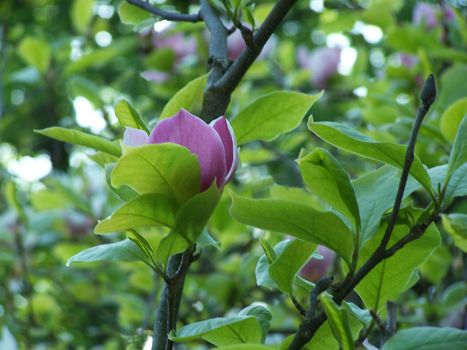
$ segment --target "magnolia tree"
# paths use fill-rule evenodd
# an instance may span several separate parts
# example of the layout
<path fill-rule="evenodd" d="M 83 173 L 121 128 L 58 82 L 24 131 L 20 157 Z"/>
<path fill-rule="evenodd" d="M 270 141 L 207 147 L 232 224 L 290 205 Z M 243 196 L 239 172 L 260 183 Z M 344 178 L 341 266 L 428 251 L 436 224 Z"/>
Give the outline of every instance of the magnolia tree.
<path fill-rule="evenodd" d="M 130 276 L 151 276 L 135 284 L 145 289 L 152 284 L 145 306 L 131 310 L 140 291 L 129 289 L 116 305 L 134 312 L 132 317 L 143 322 L 139 328 L 130 326 L 125 330 L 127 347 L 158 350 L 215 348 L 222 349 L 462 349 L 467 343 L 465 328 L 465 284 L 461 281 L 463 253 L 466 249 L 467 143 L 467 89 L 462 74 L 467 73 L 466 38 L 465 9 L 447 4 L 405 4 L 399 1 L 313 1 L 302 4 L 295 0 L 266 2 L 237 0 L 207 1 L 186 4 L 129 0 L 118 5 L 119 20 L 135 30 L 144 50 L 152 52 L 138 78 L 155 84 L 157 98 L 168 97 L 166 104 L 148 112 L 143 103 L 131 104 L 128 98 L 116 97 L 112 137 L 56 125 L 35 131 L 52 139 L 96 150 L 91 157 L 103 170 L 92 174 L 93 193 L 105 192 L 99 210 L 87 206 L 76 193 L 71 197 L 66 185 L 53 182 L 32 191 L 33 209 L 60 209 L 62 197 L 73 198 L 71 206 L 79 209 L 85 218 L 65 217 L 74 241 L 80 242 L 81 232 L 92 230 L 100 238 L 91 245 L 76 244 L 67 258 L 68 270 L 77 270 L 86 263 L 93 263 L 77 289 L 67 293 L 93 294 L 94 265 L 112 269 L 110 280 L 124 281 Z M 334 29 L 359 33 L 359 41 L 373 31 L 385 35 L 396 65 L 388 69 L 389 79 L 406 79 L 407 87 L 380 84 L 374 72 L 385 58 L 381 51 L 369 51 L 361 44 L 351 83 L 339 80 L 339 68 L 350 60 L 348 44 L 325 39 Z M 16 235 L 24 272 L 29 264 L 22 235 L 29 230 L 28 211 L 21 207 L 20 190 L 13 180 L 6 188 L 10 205 L 16 208 L 19 219 L 8 229 Z M 80 57 L 68 65 L 64 74 L 72 74 L 92 65 L 95 58 L 120 53 L 115 49 Z M 284 38 L 283 31 L 296 32 L 304 25 L 321 46 Z M 193 67 L 207 67 L 175 93 L 166 88 Z M 429 308 L 430 302 L 440 304 L 436 317 L 410 320 L 413 309 Z M 26 298 L 49 285 L 27 272 Z M 385 17 L 383 9 L 395 17 L 399 10 L 411 13 L 400 28 Z M 313 32 L 306 19 L 312 12 L 321 16 L 322 32 Z M 28 325 L 37 325 L 36 305 L 25 311 Z M 27 333 L 21 346 L 33 346 L 36 335 Z M 107 293 L 116 293 L 127 282 L 117 282 Z M 106 349 L 119 348 L 119 341 L 105 344 Z M 3 339 L 16 333 L 4 327 Z M 23 52 L 24 59 L 33 65 L 38 63 Z M 74 2 L 81 12 L 86 1 Z M 272 76 L 276 84 L 261 85 Z M 432 293 L 424 305 L 418 300 Z M 124 84 L 119 89 L 129 96 Z M 146 111 L 140 115 L 135 105 Z"/>

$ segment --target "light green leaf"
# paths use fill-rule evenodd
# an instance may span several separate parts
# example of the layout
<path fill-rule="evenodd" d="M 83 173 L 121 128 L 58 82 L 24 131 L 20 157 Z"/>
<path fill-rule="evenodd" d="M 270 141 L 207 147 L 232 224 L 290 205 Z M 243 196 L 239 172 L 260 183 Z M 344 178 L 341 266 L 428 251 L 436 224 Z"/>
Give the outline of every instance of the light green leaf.
<path fill-rule="evenodd" d="M 212 344 L 217 346 L 232 345 L 242 343 L 260 343 L 261 337 L 261 327 L 256 317 L 250 316 L 232 316 L 234 317 L 214 318 L 198 322 L 185 326 L 170 334 L 170 338 L 176 342 L 186 342 L 198 339 L 203 339 Z"/>
<path fill-rule="evenodd" d="M 447 215 L 442 215 L 442 222 L 443 226 L 447 233 L 451 236 L 453 240 L 455 245 L 461 249 L 462 251 L 467 252 L 467 214 L 454 213 Z"/>
<path fill-rule="evenodd" d="M 127 239 L 114 243 L 100 245 L 89 248 L 71 257 L 67 262 L 67 267 L 74 263 L 81 262 L 110 261 L 144 261 L 145 259 L 144 253 L 142 252 L 136 243 L 128 239 Z"/>
<path fill-rule="evenodd" d="M 204 75 L 195 79 L 190 82 L 175 94 L 168 102 L 165 106 L 160 115 L 160 120 L 175 115 L 182 108 L 183 108 L 189 111 L 194 111 L 198 105 L 200 105 L 207 80 L 207 75 Z"/>
<path fill-rule="evenodd" d="M 361 218 L 361 234 L 360 245 L 362 245 L 374 235 L 384 213 L 393 206 L 397 191 L 400 179 L 400 171 L 389 166 L 383 166 L 374 171 L 365 174 L 354 181 L 353 184 L 359 206 Z M 409 177 L 404 193 L 403 198 L 405 198 L 421 186 L 411 177 Z"/>
<path fill-rule="evenodd" d="M 164 272 L 167 267 L 168 260 L 171 256 L 182 252 L 189 247 L 189 243 L 184 237 L 179 234 L 175 232 L 171 231 L 161 240 L 157 248 L 155 256 L 156 261 L 160 263 L 164 268 Z"/>
<path fill-rule="evenodd" d="M 202 232 L 215 209 L 220 198 L 220 194 L 214 181 L 212 185 L 206 190 L 190 198 L 181 208 L 177 214 L 172 231 L 183 236 L 187 240 L 192 243 L 195 243 L 199 236 Z"/>
<path fill-rule="evenodd" d="M 288 132 L 296 128 L 313 104 L 317 100 L 322 96 L 322 92 L 315 95 L 309 95 L 301 93 L 289 91 L 277 91 L 258 98 L 239 113 L 232 121 L 232 125 L 239 145 L 256 140 L 265 140 L 269 141 L 274 139 L 281 134 Z"/>
<path fill-rule="evenodd" d="M 290 295 L 294 295 L 293 287 L 294 281 L 297 274 L 300 269 L 311 256 L 316 246 L 316 244 L 300 241 L 302 240 L 289 240 L 284 250 L 270 266 L 269 269 L 269 275 L 281 291 Z"/>
<path fill-rule="evenodd" d="M 355 349 L 352 334 L 350 327 L 346 309 L 342 307 L 337 306 L 330 296 L 323 292 L 320 296 L 320 300 L 323 306 L 323 308 L 328 318 L 329 324 L 331 327 L 331 329 L 342 350 L 350 350 Z"/>
<path fill-rule="evenodd" d="M 267 335 L 270 328 L 272 316 L 271 311 L 264 305 L 259 303 L 255 303 L 241 310 L 238 315 L 241 316 L 252 316 L 256 317 L 261 327 L 261 343 L 264 343 Z"/>
<path fill-rule="evenodd" d="M 269 264 L 271 264 L 276 260 L 277 256 L 273 248 L 266 239 L 260 238 L 260 243 L 266 257 Z"/>
<path fill-rule="evenodd" d="M 42 39 L 34 37 L 28 36 L 21 41 L 18 47 L 18 53 L 23 60 L 29 65 L 34 67 L 40 71 L 41 73 L 45 73 L 48 69 L 51 58 L 51 48 L 48 42 Z"/>
<path fill-rule="evenodd" d="M 402 170 L 404 164 L 405 158 L 406 147 L 400 144 L 385 142 L 377 142 L 366 136 L 342 124 L 331 122 L 313 122 L 311 117 L 308 124 L 309 129 L 325 141 L 339 148 L 359 155 L 363 157 L 379 161 Z M 410 171 L 410 173 L 413 177 L 418 180 L 429 193 L 432 193 L 431 181 L 422 163 L 416 155 Z"/>
<path fill-rule="evenodd" d="M 453 143 L 459 128 L 461 122 L 467 114 L 467 97 L 458 100 L 451 104 L 444 112 L 441 117 L 440 122 L 440 128 L 442 133 L 446 139 Z"/>
<path fill-rule="evenodd" d="M 299 159 L 299 165 L 302 176 L 305 183 L 311 190 L 314 193 L 324 201 L 351 220 L 353 221 L 355 230 L 360 230 L 360 216 L 359 209 L 353 187 L 348 176 L 345 171 L 335 158 L 330 153 L 323 149 L 318 148 L 309 154 Z"/>
<path fill-rule="evenodd" d="M 456 349 L 464 349 L 467 342 L 467 332 L 460 329 L 445 327 L 447 328 L 427 327 L 413 327 L 413 328 L 402 330 L 398 332 L 385 343 L 382 350 L 414 350 L 412 349 L 423 350 Z"/>
<path fill-rule="evenodd" d="M 122 156 L 116 164 L 111 176 L 111 180 L 112 186 L 118 187 L 123 185 L 127 185 L 133 188 L 141 194 L 148 193 L 156 193 L 165 195 L 173 198 L 180 204 L 185 202 L 194 195 L 199 192 L 200 184 L 200 172 L 199 163 L 195 155 L 184 147 L 171 143 L 164 143 L 160 144 L 153 144 L 136 147 L 130 152 Z"/>
<path fill-rule="evenodd" d="M 85 33 L 91 21 L 93 14 L 94 0 L 74 0 L 73 4 L 71 8 L 71 18 L 73 25 L 78 32 L 82 34 Z"/>
<path fill-rule="evenodd" d="M 121 186 L 118 188 L 112 186 L 111 183 L 111 175 L 113 170 L 115 166 L 114 162 L 113 164 L 109 164 L 105 165 L 105 176 L 107 184 L 112 191 L 121 199 L 124 201 L 129 201 L 137 197 L 138 193 L 130 187 L 125 185 Z"/>
<path fill-rule="evenodd" d="M 349 263 L 353 248 L 353 238 L 352 234 L 344 223 L 334 214 L 330 212 L 321 212 L 301 203 L 297 203 L 283 200 L 267 199 L 261 199 L 255 200 L 232 195 L 232 201 L 231 214 L 240 222 L 259 228 L 281 232 L 288 234 L 305 241 L 324 245 L 337 252 L 345 261 Z"/>
<path fill-rule="evenodd" d="M 139 8 L 126 2 L 127 1 L 122 1 L 118 7 L 117 11 L 119 16 L 122 23 L 129 25 L 136 25 L 149 19 L 153 17 L 149 12 Z"/>
<path fill-rule="evenodd" d="M 458 128 L 450 156 L 448 164 L 448 168 L 445 183 L 448 183 L 453 173 L 461 166 L 467 163 L 467 113 L 466 113 Z M 467 106 L 467 98 L 466 100 L 466 108 Z"/>
<path fill-rule="evenodd" d="M 359 295 L 362 299 L 366 307 L 378 311 L 385 306 L 386 301 L 391 300 L 396 300 L 399 296 L 402 293 L 413 284 L 413 275 L 417 267 L 421 265 L 440 244 L 440 235 L 435 224 L 431 224 L 427 229 L 423 236 L 412 242 L 389 258 L 379 264 L 357 285 L 356 290 Z M 362 265 L 375 249 L 381 240 L 385 230 L 386 225 L 380 227 L 376 236 L 365 245 L 363 247 L 360 254 L 359 265 Z M 410 228 L 406 225 L 397 224 L 395 228 L 388 245 L 389 247 L 407 234 Z"/>
<path fill-rule="evenodd" d="M 467 195 L 467 163 L 459 167 L 452 175 L 449 181 L 445 192 L 444 203 L 448 206 L 454 198 Z M 433 183 L 433 188 L 441 187 L 445 181 L 448 167 L 447 165 L 442 165 L 429 169 L 429 173 Z"/>
<path fill-rule="evenodd" d="M 157 226 L 161 225 L 169 227 L 173 226 L 175 222 L 175 218 L 178 208 L 177 203 L 171 198 L 161 194 L 149 193 L 140 196 L 130 201 L 125 203 L 119 208 L 108 218 L 99 222 L 95 229 L 95 233 L 99 234 L 117 232 L 140 227 Z"/>
<path fill-rule="evenodd" d="M 128 101 L 122 99 L 115 107 L 115 114 L 121 125 L 125 127 L 129 127 L 143 130 L 149 133 L 149 130 L 136 110 L 130 105 Z"/>
<path fill-rule="evenodd" d="M 278 287 L 272 279 L 269 274 L 270 265 L 274 262 L 278 255 L 282 254 L 287 245 L 289 241 L 287 240 L 283 240 L 274 246 L 273 251 L 274 254 L 270 257 L 275 257 L 270 262 L 264 253 L 257 262 L 255 270 L 256 282 L 258 286 L 266 287 L 272 289 L 278 289 Z M 272 254 L 272 252 L 268 253 Z"/>
<path fill-rule="evenodd" d="M 38 133 L 52 138 L 57 140 L 82 146 L 87 147 L 110 154 L 111 155 L 118 157 L 121 155 L 121 149 L 119 145 L 111 141 L 98 136 L 75 130 L 59 127 L 51 127 L 44 129 L 34 131 Z"/>

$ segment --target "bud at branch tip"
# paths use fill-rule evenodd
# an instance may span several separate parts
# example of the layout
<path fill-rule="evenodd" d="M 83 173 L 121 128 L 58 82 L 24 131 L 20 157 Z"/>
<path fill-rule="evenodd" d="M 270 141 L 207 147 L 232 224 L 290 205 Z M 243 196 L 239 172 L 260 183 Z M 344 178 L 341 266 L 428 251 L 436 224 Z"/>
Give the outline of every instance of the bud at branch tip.
<path fill-rule="evenodd" d="M 420 98 L 423 104 L 428 106 L 432 105 L 435 99 L 437 94 L 437 90 L 435 78 L 434 78 L 433 74 L 430 74 L 425 82 L 420 95 Z"/>

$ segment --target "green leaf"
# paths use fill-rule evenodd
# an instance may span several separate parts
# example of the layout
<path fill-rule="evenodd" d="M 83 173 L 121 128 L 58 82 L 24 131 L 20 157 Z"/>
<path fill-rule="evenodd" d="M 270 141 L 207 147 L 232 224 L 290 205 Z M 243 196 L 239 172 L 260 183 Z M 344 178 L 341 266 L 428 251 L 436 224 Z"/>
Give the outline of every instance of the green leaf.
<path fill-rule="evenodd" d="M 177 203 L 171 198 L 161 194 L 151 193 L 139 196 L 131 201 L 125 203 L 119 208 L 108 218 L 99 222 L 95 229 L 95 233 L 99 234 L 116 232 L 143 227 L 164 225 L 162 226 L 172 227 L 175 222 L 175 218 L 178 208 Z"/>
<path fill-rule="evenodd" d="M 136 243 L 129 239 L 126 239 L 119 242 L 95 246 L 80 252 L 72 257 L 67 262 L 67 267 L 74 263 L 81 262 L 110 261 L 144 261 L 145 259 L 144 253 L 140 249 Z"/>
<path fill-rule="evenodd" d="M 217 346 L 232 345 L 242 343 L 260 343 L 261 337 L 261 327 L 256 317 L 250 316 L 231 316 L 233 317 L 215 318 L 194 323 L 183 327 L 174 332 L 169 335 L 172 340 L 176 342 L 186 342 L 199 339 L 203 339 L 212 344 Z"/>
<path fill-rule="evenodd" d="M 330 212 L 320 212 L 306 205 L 289 201 L 270 199 L 249 199 L 238 196 L 232 194 L 232 206 L 230 210 L 231 213 L 239 222 L 263 229 L 281 232 L 288 234 L 305 241 L 324 245 L 335 251 L 349 264 L 353 249 L 353 238 L 352 234 L 344 223 L 334 214 Z"/>
<path fill-rule="evenodd" d="M 467 195 L 467 163 L 459 167 L 452 175 L 449 181 L 446 189 L 443 203 L 449 205 L 454 198 Z M 446 178 L 448 165 L 442 165 L 429 169 L 429 173 L 435 188 L 443 186 Z"/>
<path fill-rule="evenodd" d="M 264 343 L 265 340 L 271 325 L 272 316 L 271 312 L 267 307 L 259 303 L 255 303 L 241 310 L 238 315 L 241 316 L 252 316 L 256 317 L 260 325 L 261 329 L 261 343 Z"/>
<path fill-rule="evenodd" d="M 453 173 L 461 166 L 467 163 L 467 113 L 466 113 L 458 128 L 449 160 L 447 173 L 445 183 L 448 183 Z M 466 105 L 467 108 L 467 102 Z"/>
<path fill-rule="evenodd" d="M 196 109 L 197 105 L 200 105 L 207 80 L 207 75 L 204 75 L 195 79 L 190 82 L 175 94 L 168 102 L 165 106 L 160 115 L 160 120 L 175 115 L 182 108 L 183 108 L 189 111 L 192 111 Z"/>
<path fill-rule="evenodd" d="M 460 124 L 467 114 L 467 97 L 458 100 L 451 104 L 444 112 L 441 117 L 440 122 L 440 128 L 442 133 L 446 139 L 453 143 L 459 128 Z"/>
<path fill-rule="evenodd" d="M 218 347 L 214 349 L 221 350 L 277 350 L 277 348 L 276 347 L 272 347 L 259 344 L 247 343 L 249 344 L 238 344 L 226 346 Z"/>
<path fill-rule="evenodd" d="M 342 350 L 350 350 L 355 349 L 352 334 L 350 327 L 346 309 L 342 307 L 337 306 L 330 296 L 323 292 L 320 296 L 320 300 L 323 306 L 325 312 L 328 318 L 331 329 Z"/>
<path fill-rule="evenodd" d="M 265 254 L 263 254 L 258 261 L 256 265 L 255 271 L 256 281 L 257 285 L 260 286 L 272 289 L 278 289 L 277 285 L 272 279 L 269 274 L 270 265 L 272 264 L 277 257 L 279 255 L 283 252 L 289 242 L 288 240 L 283 240 L 274 246 L 273 251 L 273 256 L 271 251 L 269 254 L 275 258 L 270 262 Z"/>
<path fill-rule="evenodd" d="M 396 300 L 400 294 L 412 285 L 412 279 L 416 268 L 421 265 L 440 244 L 440 235 L 435 224 L 431 224 L 427 229 L 423 236 L 412 242 L 402 249 L 398 251 L 391 257 L 385 260 L 372 269 L 361 282 L 357 285 L 356 290 L 359 295 L 362 299 L 366 307 L 379 311 L 385 304 L 387 300 Z M 361 249 L 359 263 L 360 267 L 366 261 L 379 243 L 386 228 L 386 225 L 382 225 L 378 231 L 377 235 L 371 240 Z M 388 246 L 391 246 L 408 233 L 410 228 L 404 224 L 398 224 L 395 228 Z"/>
<path fill-rule="evenodd" d="M 51 127 L 44 129 L 34 131 L 38 133 L 49 137 L 57 140 L 82 146 L 91 148 L 100 151 L 104 152 L 117 157 L 120 157 L 121 153 L 121 149 L 119 145 L 109 140 L 102 138 L 98 136 L 75 130 L 59 127 Z"/>
<path fill-rule="evenodd" d="M 377 142 L 362 134 L 342 124 L 331 122 L 313 122 L 311 117 L 308 124 L 309 129 L 325 141 L 341 149 L 357 154 L 363 157 L 379 161 L 395 167 L 402 170 L 405 160 L 406 147 L 402 145 L 388 142 Z M 429 193 L 433 192 L 430 178 L 422 163 L 416 155 L 410 171 L 410 173 L 413 177 L 418 180 Z"/>
<path fill-rule="evenodd" d="M 118 188 L 112 186 L 111 183 L 111 175 L 113 170 L 115 166 L 114 162 L 113 164 L 109 164 L 105 165 L 105 175 L 107 184 L 112 191 L 121 199 L 124 201 L 129 201 L 137 197 L 138 193 L 130 187 L 125 185 L 121 186 Z"/>
<path fill-rule="evenodd" d="M 190 198 L 181 208 L 177 214 L 172 231 L 183 236 L 187 240 L 192 243 L 195 243 L 199 236 L 202 232 L 215 209 L 220 198 L 220 194 L 214 181 L 212 185 L 206 190 Z"/>
<path fill-rule="evenodd" d="M 130 105 L 128 101 L 122 99 L 115 107 L 115 114 L 121 125 L 125 127 L 129 127 L 143 130 L 149 134 L 149 130 L 136 110 Z"/>
<path fill-rule="evenodd" d="M 189 247 L 189 243 L 184 237 L 179 234 L 175 232 L 171 231 L 161 240 L 156 251 L 155 258 L 166 270 L 168 261 L 171 256 L 182 252 Z"/>
<path fill-rule="evenodd" d="M 446 231 L 452 238 L 455 245 L 463 251 L 467 253 L 467 214 L 462 214 L 454 213 L 447 215 L 442 215 L 442 221 L 443 227 Z"/>
<path fill-rule="evenodd" d="M 117 11 L 119 16 L 122 23 L 129 25 L 136 25 L 149 19 L 153 17 L 149 12 L 139 8 L 126 2 L 127 1 L 122 1 L 118 7 Z"/>
<path fill-rule="evenodd" d="M 400 179 L 400 171 L 389 166 L 383 166 L 356 179 L 353 184 L 359 206 L 361 218 L 361 234 L 360 245 L 362 245 L 374 235 L 384 213 L 393 206 L 397 191 Z M 420 187 L 418 183 L 413 178 L 409 177 L 403 196 L 404 199 Z"/>
<path fill-rule="evenodd" d="M 317 100 L 322 96 L 322 92 L 315 95 L 309 95 L 301 93 L 288 91 L 277 91 L 263 96 L 254 101 L 239 113 L 232 121 L 232 125 L 239 145 L 256 140 L 264 140 L 271 141 L 281 134 L 291 131 L 297 127 L 313 104 Z"/>
<path fill-rule="evenodd" d="M 78 32 L 82 34 L 85 33 L 91 21 L 93 14 L 94 0 L 74 0 L 73 4 L 71 8 L 71 18 L 73 25 Z"/>
<path fill-rule="evenodd" d="M 360 230 L 360 216 L 359 209 L 353 187 L 348 176 L 345 171 L 335 158 L 330 153 L 323 149 L 318 148 L 298 161 L 300 169 L 304 182 L 311 190 L 314 193 L 324 201 L 351 220 L 353 221 L 355 230 Z"/>
<path fill-rule="evenodd" d="M 445 327 L 447 328 L 427 327 L 413 327 L 413 328 L 402 330 L 398 332 L 385 343 L 382 350 L 414 350 L 412 349 L 423 350 L 456 349 L 463 349 L 467 343 L 467 332 L 460 329 Z"/>
<path fill-rule="evenodd" d="M 111 180 L 112 186 L 118 187 L 123 185 L 127 185 L 131 187 L 141 194 L 148 193 L 156 193 L 165 195 L 174 198 L 179 204 L 183 203 L 194 195 L 199 192 L 200 184 L 200 172 L 199 163 L 195 155 L 184 147 L 171 143 L 164 143 L 160 144 L 153 144 L 136 147 L 130 152 L 122 156 L 116 164 L 111 176 Z"/>
<path fill-rule="evenodd" d="M 300 241 L 302 240 L 289 240 L 284 250 L 270 266 L 269 269 L 269 275 L 281 291 L 290 295 L 294 295 L 293 287 L 294 281 L 297 274 L 300 269 L 311 256 L 316 246 L 316 244 Z"/>
<path fill-rule="evenodd" d="M 36 68 L 42 73 L 46 72 L 49 66 L 51 58 L 51 48 L 48 42 L 42 39 L 34 37 L 28 36 L 21 41 L 19 45 L 17 50 L 19 55 L 27 64 Z"/>
<path fill-rule="evenodd" d="M 260 238 L 260 243 L 266 257 L 269 264 L 271 264 L 276 260 L 277 256 L 273 248 L 266 239 Z"/>

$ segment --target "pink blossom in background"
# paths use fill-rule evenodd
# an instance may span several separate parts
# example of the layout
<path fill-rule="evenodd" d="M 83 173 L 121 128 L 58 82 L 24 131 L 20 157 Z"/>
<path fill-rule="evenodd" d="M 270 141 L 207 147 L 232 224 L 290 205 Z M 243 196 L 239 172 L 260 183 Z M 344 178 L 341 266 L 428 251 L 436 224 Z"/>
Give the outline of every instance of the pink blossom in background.
<path fill-rule="evenodd" d="M 246 46 L 246 44 L 240 30 L 238 29 L 228 36 L 227 42 L 228 60 L 232 61 L 238 58 Z M 271 37 L 266 43 L 258 57 L 258 59 L 265 59 L 273 50 L 276 44 L 276 40 L 275 37 Z"/>
<path fill-rule="evenodd" d="M 185 147 L 191 152 L 196 155 L 200 164 L 201 176 L 201 191 L 207 189 L 215 178 L 219 189 L 231 180 L 238 166 L 239 158 L 235 136 L 232 128 L 226 118 L 222 116 L 208 124 L 188 111 L 181 109 L 178 113 L 171 117 L 159 121 L 148 136 L 144 131 L 132 128 L 126 128 L 123 139 L 123 143 L 128 146 L 138 146 L 146 144 L 155 144 L 169 142 L 181 145 Z"/>
<path fill-rule="evenodd" d="M 428 29 L 434 29 L 438 24 L 437 11 L 435 7 L 429 4 L 420 2 L 416 5 L 413 10 L 412 16 L 412 20 L 414 24 L 419 25 L 424 23 Z"/>
<path fill-rule="evenodd" d="M 399 56 L 400 60 L 402 65 L 410 69 L 411 68 L 418 63 L 418 59 L 417 56 L 404 53 L 400 53 Z"/>
<path fill-rule="evenodd" d="M 341 49 L 336 47 L 334 48 L 323 47 L 315 49 L 310 53 L 305 47 L 299 47 L 297 54 L 297 60 L 300 67 L 310 71 L 312 75 L 312 83 L 319 88 L 325 88 L 329 79 L 335 74 L 337 73 L 337 69 L 340 61 L 340 57 Z"/>
<path fill-rule="evenodd" d="M 326 275 L 329 271 L 333 264 L 335 260 L 336 256 L 335 252 L 324 246 L 320 245 L 317 248 L 317 252 L 324 258 L 320 260 L 314 258 L 310 258 L 307 263 L 303 266 L 299 273 L 300 276 L 308 280 L 313 282 L 318 280 Z"/>
<path fill-rule="evenodd" d="M 169 48 L 173 50 L 175 54 L 178 61 L 196 53 L 197 46 L 196 41 L 192 36 L 184 36 L 184 34 L 180 32 L 173 32 L 173 29 L 169 27 L 163 31 L 153 33 L 153 43 L 156 50 L 163 48 Z"/>

